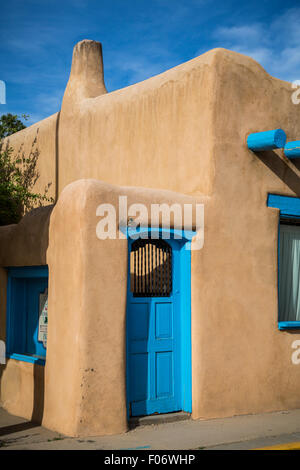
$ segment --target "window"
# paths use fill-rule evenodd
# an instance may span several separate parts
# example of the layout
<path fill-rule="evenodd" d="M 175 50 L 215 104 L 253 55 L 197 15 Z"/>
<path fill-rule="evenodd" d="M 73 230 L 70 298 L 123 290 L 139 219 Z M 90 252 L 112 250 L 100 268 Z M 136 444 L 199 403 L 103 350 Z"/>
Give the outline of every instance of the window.
<path fill-rule="evenodd" d="M 134 297 L 151 297 L 155 296 L 166 297 L 170 296 L 172 289 L 172 250 L 170 245 L 166 242 L 162 240 L 151 240 L 139 239 L 133 242 L 131 250 L 130 268 L 131 278 L 131 291 Z"/>
<path fill-rule="evenodd" d="M 270 194 L 268 196 L 268 206 L 280 209 L 279 243 L 278 250 L 278 303 L 279 307 L 278 318 L 278 326 L 280 330 L 300 328 L 300 198 Z"/>
<path fill-rule="evenodd" d="M 285 322 L 287 326 L 298 326 L 293 322 L 299 322 L 300 326 L 300 225 L 288 221 L 283 219 L 280 225 L 279 254 L 279 322 Z"/>
<path fill-rule="evenodd" d="M 8 268 L 8 275 L 7 298 L 7 356 L 12 358 L 29 362 L 44 364 L 46 353 L 48 311 L 48 268 L 44 266 L 36 267 Z"/>

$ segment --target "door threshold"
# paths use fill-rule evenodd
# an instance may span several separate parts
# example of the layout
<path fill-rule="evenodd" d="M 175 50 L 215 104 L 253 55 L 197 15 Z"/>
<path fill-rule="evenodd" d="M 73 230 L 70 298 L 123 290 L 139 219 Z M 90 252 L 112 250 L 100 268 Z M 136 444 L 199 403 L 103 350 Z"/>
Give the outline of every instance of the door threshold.
<path fill-rule="evenodd" d="M 131 429 L 137 427 L 137 426 L 152 425 L 168 423 L 186 420 L 190 419 L 191 414 L 186 412 L 180 411 L 181 412 L 176 412 L 161 414 L 156 414 L 144 416 L 130 417 L 129 422 L 129 428 Z"/>

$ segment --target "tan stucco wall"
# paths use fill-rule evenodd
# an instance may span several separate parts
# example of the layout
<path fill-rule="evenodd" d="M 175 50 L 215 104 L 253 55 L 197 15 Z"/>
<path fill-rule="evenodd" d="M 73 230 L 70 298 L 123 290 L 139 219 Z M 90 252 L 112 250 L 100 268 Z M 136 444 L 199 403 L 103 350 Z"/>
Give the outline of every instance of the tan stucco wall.
<path fill-rule="evenodd" d="M 37 266 L 46 264 L 46 256 L 49 240 L 49 229 L 50 217 L 53 207 L 53 205 L 37 208 L 24 216 L 18 224 L 13 224 L 6 226 L 0 227 L 0 266 L 6 267 L 21 266 Z"/>
<path fill-rule="evenodd" d="M 126 239 L 101 240 L 96 237 L 96 228 L 100 218 L 95 214 L 99 204 L 108 203 L 117 208 L 119 195 L 126 195 L 128 199 L 128 206 L 135 202 L 143 203 L 149 210 L 151 202 L 162 203 L 195 203 L 195 199 L 167 191 L 156 191 L 137 188 L 116 187 L 94 180 L 81 180 L 67 186 L 63 191 L 51 217 L 48 254 L 47 258 L 50 272 L 49 295 L 49 322 L 45 376 L 45 404 L 43 424 L 47 427 L 71 435 L 90 435 L 118 433 L 127 430 L 126 401 L 126 306 L 128 249 Z"/>
<path fill-rule="evenodd" d="M 44 406 L 44 366 L 15 360 L 9 358 L 6 365 L 1 367 L 0 373 L 1 379 L 1 405 L 10 413 L 41 424 Z"/>
<path fill-rule="evenodd" d="M 48 244 L 49 221 L 52 206 L 36 209 L 24 217 L 19 224 L 4 227 L 0 227 L 0 339 L 6 341 L 6 298 L 7 276 L 6 267 L 21 266 L 34 266 L 47 264 L 46 255 Z M 0 404 L 11 413 L 41 423 L 43 411 L 44 389 L 44 367 L 39 365 L 7 358 L 6 364 L 0 366 Z"/>
<path fill-rule="evenodd" d="M 190 194 L 209 194 L 211 190 L 213 169 L 210 159 L 212 146 L 211 131 L 214 94 L 214 70 L 215 53 L 208 53 L 148 80 L 127 88 L 93 98 L 71 101 L 69 95 L 64 99 L 60 119 L 59 144 L 59 191 L 67 184 L 79 178 L 95 178 L 114 184 L 164 189 Z M 71 76 L 67 90 L 74 80 Z"/>
<path fill-rule="evenodd" d="M 14 150 L 13 154 L 17 159 L 24 155 L 27 159 L 31 152 L 39 151 L 36 169 L 38 178 L 34 187 L 35 191 L 44 194 L 47 187 L 47 193 L 48 198 L 56 199 L 58 184 L 57 182 L 58 178 L 57 169 L 58 147 L 59 112 L 31 126 L 20 131 L 5 139 L 5 143 Z M 50 202 L 45 202 L 46 206 Z"/>
<path fill-rule="evenodd" d="M 44 425 L 71 435 L 119 432 L 126 429 L 124 386 L 125 297 L 127 248 L 124 241 L 99 242 L 94 234 L 96 201 L 114 199 L 120 189 L 111 189 L 101 183 L 78 182 L 61 192 L 66 185 L 81 178 L 95 178 L 109 183 L 170 190 L 195 196 L 205 194 L 211 198 L 205 201 L 205 241 L 202 251 L 192 253 L 192 335 L 193 417 L 215 417 L 299 407 L 300 367 L 291 363 L 292 342 L 300 337 L 299 333 L 279 332 L 277 328 L 277 247 L 278 211 L 266 207 L 267 192 L 300 196 L 300 167 L 283 156 L 282 150 L 255 155 L 246 148 L 246 136 L 252 132 L 282 127 L 290 140 L 300 138 L 300 108 L 291 102 L 291 84 L 270 77 L 253 59 L 221 49 L 217 49 L 152 79 L 107 95 L 101 76 L 94 87 L 82 86 L 81 78 L 93 78 L 96 70 L 88 71 L 88 58 L 97 60 L 100 68 L 99 49 L 88 43 L 82 68 L 77 66 L 71 76 L 60 115 L 57 152 L 50 150 L 46 161 L 57 162 L 56 173 L 61 197 L 51 217 L 49 260 L 50 271 L 49 312 L 49 337 L 46 376 Z M 54 117 L 52 122 L 39 131 L 47 145 L 52 146 L 55 140 Z M 11 137 L 12 144 L 31 132 L 30 128 Z M 111 341 L 115 341 L 116 354 L 109 356 Z M 134 197 L 145 198 L 139 188 Z M 49 171 L 43 165 L 41 158 L 41 173 Z M 112 317 L 114 321 L 115 335 L 110 327 Z M 156 192 L 148 194 L 155 199 Z"/>
<path fill-rule="evenodd" d="M 41 122 L 10 137 L 10 143 L 16 150 L 24 139 L 29 143 L 39 127 L 39 147 L 41 151 L 39 162 L 41 177 L 37 184 L 40 190 L 46 180 L 58 181 L 59 194 L 65 185 L 80 178 L 94 178 L 113 184 L 136 186 L 170 190 L 190 194 L 207 194 L 211 193 L 214 170 L 211 159 L 212 151 L 212 129 L 214 94 L 216 53 L 212 51 L 155 77 L 124 89 L 107 94 L 101 74 L 102 55 L 97 43 L 88 40 L 83 46 L 81 42 L 75 47 L 72 70 L 60 112 Z M 81 51 L 82 65 L 78 65 L 77 51 Z M 93 67 L 94 63 L 98 64 L 98 68 Z"/>
<path fill-rule="evenodd" d="M 6 342 L 6 296 L 7 278 L 7 274 L 5 269 L 1 267 L 0 270 L 0 300 L 1 298 L 0 305 L 0 340 Z M 0 365 L 0 402 L 1 404 L 2 388 L 2 374 L 4 369 L 4 365 Z"/>
<path fill-rule="evenodd" d="M 65 187 L 53 211 L 51 206 L 38 209 L 25 216 L 19 224 L 0 228 L 1 266 L 29 266 L 49 264 L 49 319 L 46 367 L 9 359 L 2 369 L 1 386 L 1 405 L 11 413 L 41 422 L 47 427 L 68 435 L 76 436 L 115 433 L 127 430 L 126 401 L 126 358 L 125 351 L 126 331 L 125 326 L 126 314 L 127 264 L 128 249 L 126 239 L 116 240 L 99 240 L 96 236 L 96 229 L 99 219 L 95 212 L 99 204 L 109 203 L 118 208 L 118 196 L 127 196 L 128 208 L 134 203 L 143 203 L 150 213 L 151 203 L 172 205 L 177 202 L 182 208 L 184 204 L 206 203 L 210 198 L 195 198 L 164 190 L 112 186 L 97 180 L 80 180 Z M 0 288 L 5 293 L 6 285 L 6 271 L 2 268 Z M 2 301 L 1 332 L 5 336 L 5 307 Z M 195 220 L 192 221 L 188 229 L 195 228 Z M 148 217 L 143 223 L 149 223 Z"/>
<path fill-rule="evenodd" d="M 257 156 L 246 148 L 246 136 L 251 132 L 282 128 L 286 131 L 288 140 L 295 140 L 300 134 L 300 107 L 293 104 L 291 100 L 292 89 L 290 84 L 272 78 L 257 64 L 247 57 L 220 50 L 216 73 L 220 78 L 215 91 L 216 104 L 214 157 L 216 170 L 213 194 L 205 220 L 205 243 L 202 251 L 193 253 L 192 262 L 193 366 L 193 417 L 216 417 L 300 407 L 300 367 L 292 364 L 292 342 L 300 338 L 299 332 L 280 332 L 277 327 L 277 260 L 278 210 L 265 207 L 268 192 L 300 197 L 300 180 L 299 163 L 289 161 L 281 151 L 263 153 Z"/>

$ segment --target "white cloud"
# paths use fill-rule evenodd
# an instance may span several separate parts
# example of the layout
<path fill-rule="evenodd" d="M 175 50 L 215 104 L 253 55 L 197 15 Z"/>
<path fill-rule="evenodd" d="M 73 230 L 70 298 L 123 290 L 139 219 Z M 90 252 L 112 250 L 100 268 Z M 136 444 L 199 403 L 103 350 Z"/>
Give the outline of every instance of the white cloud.
<path fill-rule="evenodd" d="M 104 62 L 104 71 L 105 77 L 109 77 L 107 82 L 113 89 L 120 88 L 120 82 L 122 82 L 121 87 L 128 86 L 146 79 L 163 72 L 176 65 L 178 60 L 174 54 L 168 49 L 160 47 L 155 43 L 148 44 L 146 48 L 141 47 L 137 47 L 134 52 L 126 51 L 126 53 L 117 51 L 111 51 L 110 58 L 110 62 Z"/>
<path fill-rule="evenodd" d="M 221 27 L 216 30 L 215 36 L 219 36 L 224 39 L 230 41 L 236 41 L 246 44 L 250 41 L 251 42 L 259 42 L 264 39 L 263 34 L 263 28 L 261 24 L 254 24 L 250 25 L 246 25 L 229 27 Z"/>
<path fill-rule="evenodd" d="M 272 36 L 276 41 L 276 37 L 280 41 L 287 41 L 292 46 L 296 45 L 299 46 L 300 42 L 300 8 L 293 8 L 288 10 L 272 22 L 271 27 Z"/>
<path fill-rule="evenodd" d="M 43 111 L 52 114 L 56 112 L 60 109 L 62 100 L 63 94 L 62 92 L 56 92 L 52 93 L 48 92 L 50 93 L 43 93 L 36 95 L 34 99 L 36 108 L 37 107 L 43 109 Z"/>
<path fill-rule="evenodd" d="M 10 112 L 13 114 L 17 114 L 25 124 L 27 127 L 59 111 L 61 107 L 62 97 L 62 92 L 57 91 L 53 91 L 53 93 L 40 93 L 32 97 L 32 102 L 29 100 L 27 100 L 21 109 L 15 108 L 3 111 L 3 113 Z M 29 118 L 25 121 L 22 117 L 22 113 L 28 114 Z M 26 111 L 29 109 L 30 107 L 30 111 Z"/>
<path fill-rule="evenodd" d="M 214 31 L 213 36 L 217 41 L 219 46 L 250 56 L 258 62 L 272 75 L 288 81 L 292 81 L 300 78 L 300 8 L 294 8 L 287 11 L 280 16 L 276 18 L 267 25 L 262 23 L 244 24 L 227 27 L 218 28 Z"/>

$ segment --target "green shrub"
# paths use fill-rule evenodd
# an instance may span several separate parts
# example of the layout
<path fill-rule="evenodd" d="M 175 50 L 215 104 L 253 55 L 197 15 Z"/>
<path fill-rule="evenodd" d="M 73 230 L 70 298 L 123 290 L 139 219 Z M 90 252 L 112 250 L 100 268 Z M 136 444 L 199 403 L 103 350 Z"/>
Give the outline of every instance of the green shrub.
<path fill-rule="evenodd" d="M 37 163 L 39 152 L 36 146 L 36 138 L 32 145 L 29 155 L 25 156 L 24 152 L 20 155 L 21 149 L 16 157 L 13 156 L 13 149 L 6 143 L 0 142 L 0 225 L 6 225 L 19 222 L 22 216 L 27 212 L 34 208 L 42 205 L 46 202 L 52 203 L 53 199 L 47 195 L 51 182 L 46 187 L 43 194 L 33 192 L 33 188 L 39 177 L 37 169 Z"/>

